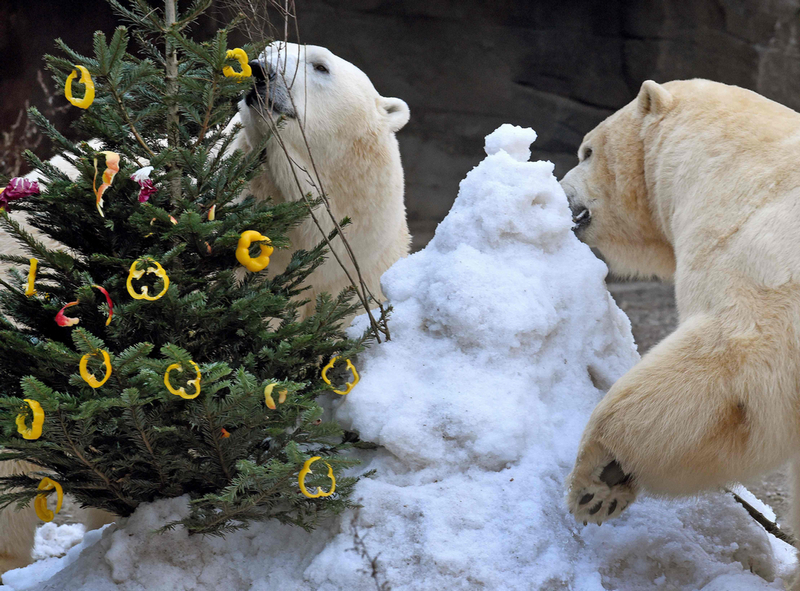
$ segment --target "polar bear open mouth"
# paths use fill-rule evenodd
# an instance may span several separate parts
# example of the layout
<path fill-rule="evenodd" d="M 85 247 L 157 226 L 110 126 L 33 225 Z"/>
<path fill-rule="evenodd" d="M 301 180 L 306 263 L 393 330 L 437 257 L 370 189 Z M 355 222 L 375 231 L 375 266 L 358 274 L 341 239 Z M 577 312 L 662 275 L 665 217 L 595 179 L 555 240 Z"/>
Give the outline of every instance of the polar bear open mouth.
<path fill-rule="evenodd" d="M 296 114 L 285 81 L 276 75 L 271 63 L 266 65 L 260 60 L 254 60 L 249 63 L 256 82 L 245 98 L 246 106 L 289 118 L 295 118 Z"/>

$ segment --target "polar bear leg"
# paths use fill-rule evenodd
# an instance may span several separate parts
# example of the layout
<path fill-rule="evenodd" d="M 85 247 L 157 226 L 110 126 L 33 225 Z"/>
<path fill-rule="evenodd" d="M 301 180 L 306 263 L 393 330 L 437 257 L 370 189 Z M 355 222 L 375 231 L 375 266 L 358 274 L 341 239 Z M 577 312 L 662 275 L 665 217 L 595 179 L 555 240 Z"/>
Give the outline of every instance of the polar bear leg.
<path fill-rule="evenodd" d="M 618 515 L 635 497 L 639 486 L 655 494 L 671 496 L 691 494 L 762 473 L 788 457 L 797 438 L 795 419 L 785 402 L 794 398 L 794 378 L 781 369 L 794 367 L 791 363 L 781 364 L 781 355 L 786 355 L 784 341 L 766 338 L 752 321 L 740 328 L 730 319 L 702 315 L 688 319 L 617 382 L 594 410 L 583 436 L 576 464 L 569 478 L 568 506 L 578 521 L 598 523 Z"/>
<path fill-rule="evenodd" d="M 0 511 L 0 579 L 5 571 L 28 565 L 31 561 L 31 553 L 33 548 L 35 532 L 38 522 L 32 502 L 26 507 L 17 511 L 13 505 Z M 2 461 L 0 465 L 0 476 L 8 476 L 29 471 L 34 467 L 21 462 L 11 461 Z"/>

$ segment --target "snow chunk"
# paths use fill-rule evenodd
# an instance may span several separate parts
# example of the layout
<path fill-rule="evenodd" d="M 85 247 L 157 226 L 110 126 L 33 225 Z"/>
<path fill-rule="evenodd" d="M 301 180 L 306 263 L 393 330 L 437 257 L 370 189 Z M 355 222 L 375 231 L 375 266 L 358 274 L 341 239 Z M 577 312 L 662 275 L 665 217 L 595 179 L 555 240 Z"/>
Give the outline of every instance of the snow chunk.
<path fill-rule="evenodd" d="M 323 591 L 470 589 L 607 591 L 619 589 L 689 591 L 783 589 L 776 575 L 785 575 L 794 561 L 786 545 L 769 537 L 730 496 L 718 494 L 671 502 L 644 498 L 604 527 L 578 525 L 566 509 L 564 480 L 572 466 L 583 427 L 605 390 L 638 360 L 629 323 L 605 289 L 606 266 L 575 238 L 566 199 L 547 162 L 525 162 L 534 131 L 505 126 L 487 138 L 487 158 L 466 176 L 454 206 L 426 249 L 396 263 L 383 277 L 383 289 L 394 307 L 391 341 L 372 347 L 356 361 L 363 379 L 349 395 L 332 403 L 339 420 L 382 447 L 364 456 L 376 475 L 358 483 L 353 498 L 361 506 L 309 533 L 275 523 L 254 524 L 223 539 L 187 535 L 181 528 L 158 536 L 150 531 L 187 513 L 185 497 L 142 506 L 121 529 L 110 532 L 39 590 L 110 591 L 252 589 L 312 589 Z M 362 317 L 352 329 L 359 332 L 366 322 Z"/>
<path fill-rule="evenodd" d="M 503 124 L 496 130 L 490 134 L 485 139 L 485 153 L 490 156 L 495 154 L 502 150 L 509 154 L 511 157 L 520 162 L 526 162 L 531 158 L 530 146 L 537 138 L 536 132 L 530 128 L 525 128 L 508 124 Z"/>

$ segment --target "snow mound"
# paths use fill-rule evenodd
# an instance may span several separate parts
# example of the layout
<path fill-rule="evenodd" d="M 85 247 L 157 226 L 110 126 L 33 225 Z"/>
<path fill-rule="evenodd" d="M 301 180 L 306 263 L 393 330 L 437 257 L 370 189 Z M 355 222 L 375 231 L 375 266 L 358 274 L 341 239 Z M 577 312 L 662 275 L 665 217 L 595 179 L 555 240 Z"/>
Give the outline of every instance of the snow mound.
<path fill-rule="evenodd" d="M 361 383 L 336 405 L 337 418 L 380 446 L 363 469 L 376 469 L 376 476 L 360 481 L 355 494 L 360 507 L 310 534 L 274 523 L 258 524 L 223 539 L 188 537 L 182 529 L 157 536 L 150 531 L 186 513 L 186 498 L 162 501 L 140 509 L 119 530 L 108 529 L 100 541 L 39 589 L 91 591 L 172 589 L 405 590 L 435 589 L 574 590 L 726 590 L 783 589 L 776 577 L 792 565 L 788 547 L 770 538 L 731 498 L 719 494 L 683 501 L 639 500 L 620 518 L 602 527 L 577 525 L 565 507 L 564 479 L 571 468 L 585 421 L 605 390 L 638 360 L 628 321 L 605 289 L 606 266 L 573 236 L 568 204 L 548 162 L 528 162 L 534 131 L 505 125 L 486 139 L 487 158 L 463 180 L 457 201 L 426 249 L 396 263 L 383 277 L 384 292 L 394 307 L 391 341 L 373 347 L 358 360 Z"/>

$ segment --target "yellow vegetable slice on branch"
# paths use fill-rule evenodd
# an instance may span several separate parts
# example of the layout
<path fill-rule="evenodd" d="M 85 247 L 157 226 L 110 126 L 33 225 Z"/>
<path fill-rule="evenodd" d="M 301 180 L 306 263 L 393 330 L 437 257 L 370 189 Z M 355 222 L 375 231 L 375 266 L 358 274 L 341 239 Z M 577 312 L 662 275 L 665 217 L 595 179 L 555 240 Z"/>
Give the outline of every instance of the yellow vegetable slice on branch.
<path fill-rule="evenodd" d="M 272 396 L 272 392 L 277 384 L 275 383 L 271 383 L 266 386 L 264 390 L 265 402 L 268 408 L 272 410 L 276 410 L 276 404 Z M 283 389 L 278 392 L 279 396 L 278 403 L 281 404 L 285 402 L 288 393 L 287 389 Z"/>
<path fill-rule="evenodd" d="M 107 351 L 101 349 L 93 353 L 86 354 L 81 358 L 79 366 L 81 377 L 93 388 L 99 388 L 108 380 L 112 372 L 110 357 Z M 98 381 L 94 375 L 88 371 L 87 365 L 90 358 L 97 355 L 98 353 L 102 355 L 103 361 L 106 371 L 102 380 Z"/>
<path fill-rule="evenodd" d="M 201 383 L 201 373 L 199 367 L 194 361 L 190 361 L 196 371 L 196 378 L 187 382 L 187 385 L 193 385 L 195 389 L 194 394 L 187 394 L 187 393 L 184 387 L 174 388 L 170 382 L 169 377 L 170 372 L 176 369 L 179 373 L 183 373 L 183 366 L 179 363 L 171 364 L 167 369 L 164 376 L 164 383 L 170 393 L 181 397 L 185 399 L 194 399 L 200 394 L 201 390 L 200 381 Z"/>
<path fill-rule="evenodd" d="M 251 272 L 258 272 L 266 268 L 269 264 L 271 255 L 274 251 L 273 247 L 269 244 L 270 240 L 256 231 L 249 230 L 242 233 L 237 245 L 235 255 L 238 262 Z M 260 244 L 261 254 L 256 258 L 251 258 L 249 251 L 250 246 L 254 242 L 265 242 L 268 244 Z"/>
<path fill-rule="evenodd" d="M 143 299 L 150 301 L 154 301 L 160 299 L 167 292 L 169 285 L 169 278 L 164 268 L 156 261 L 149 257 L 147 258 L 134 261 L 130 268 L 126 283 L 127 290 L 131 297 L 138 300 Z M 132 283 L 135 278 L 137 280 L 142 278 L 145 272 L 153 274 L 162 279 L 163 283 L 163 287 L 161 292 L 154 296 L 148 294 L 148 286 L 142 286 L 140 293 L 135 291 Z M 147 264 L 146 269 L 137 269 L 137 264 L 140 260 L 144 260 Z"/>
<path fill-rule="evenodd" d="M 29 440 L 33 440 L 37 439 L 41 436 L 45 417 L 45 414 L 39 402 L 31 399 L 23 399 L 29 406 L 33 414 L 32 426 L 28 428 L 25 422 L 26 414 L 21 412 L 16 418 L 17 429 L 24 439 Z"/>
<path fill-rule="evenodd" d="M 105 191 L 112 183 L 114 178 L 119 171 L 120 154 L 110 151 L 103 151 L 96 154 L 93 159 L 95 172 L 93 182 L 93 187 L 96 198 L 96 206 L 102 218 L 104 217 L 103 208 L 103 195 Z M 98 170 L 98 157 L 100 154 L 104 155 L 106 168 L 102 174 L 102 185 L 98 188 L 96 183 Z"/>
<path fill-rule="evenodd" d="M 340 395 L 346 395 L 350 393 L 355 386 L 360 381 L 360 377 L 355 367 L 349 359 L 346 360 L 347 368 L 353 373 L 353 381 L 348 383 L 347 384 L 344 390 L 333 389 L 334 392 Z M 328 371 L 333 368 L 335 363 L 340 357 L 335 357 L 322 369 L 322 380 L 330 386 L 333 386 L 327 375 Z"/>
<path fill-rule="evenodd" d="M 49 522 L 53 520 L 55 515 L 60 512 L 63 501 L 63 488 L 59 483 L 45 476 L 40 482 L 37 488 L 39 490 L 47 491 L 55 489 L 57 497 L 55 511 L 50 511 L 47 507 L 47 495 L 41 494 L 37 495 L 34 501 L 34 506 L 36 514 L 42 521 Z"/>
<path fill-rule="evenodd" d="M 236 49 L 226 51 L 226 59 L 237 59 L 239 62 L 242 69 L 240 72 L 236 72 L 231 66 L 225 66 L 223 69 L 223 76 L 236 78 L 237 82 L 241 82 L 246 78 L 252 76 L 252 70 L 248 62 L 248 57 L 245 51 L 240 48 L 234 48 Z"/>
<path fill-rule="evenodd" d="M 30 266 L 25 294 L 27 297 L 31 297 L 37 293 L 34 285 L 37 271 L 38 263 L 38 259 L 34 258 L 30 258 Z"/>
<path fill-rule="evenodd" d="M 327 463 L 324 464 L 328 467 L 328 476 L 331 480 L 331 487 L 329 491 L 325 492 L 320 487 L 316 488 L 318 492 L 313 494 L 309 493 L 305 485 L 305 478 L 309 473 L 313 473 L 310 465 L 322 458 L 319 456 L 315 456 L 306 461 L 298 476 L 298 483 L 302 493 L 308 498 L 313 498 L 328 497 L 334 494 L 336 486 L 336 482 L 331 465 Z"/>
<path fill-rule="evenodd" d="M 65 92 L 65 96 L 71 104 L 80 108 L 88 109 L 95 97 L 95 87 L 91 76 L 86 68 L 80 65 L 75 65 L 75 68 L 66 79 Z M 80 77 L 78 81 L 85 86 L 85 93 L 83 98 L 79 99 L 74 98 L 72 94 L 72 85 L 73 81 L 78 75 L 78 71 L 80 71 Z"/>

